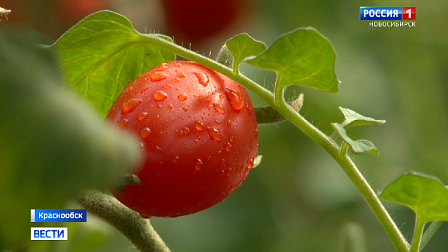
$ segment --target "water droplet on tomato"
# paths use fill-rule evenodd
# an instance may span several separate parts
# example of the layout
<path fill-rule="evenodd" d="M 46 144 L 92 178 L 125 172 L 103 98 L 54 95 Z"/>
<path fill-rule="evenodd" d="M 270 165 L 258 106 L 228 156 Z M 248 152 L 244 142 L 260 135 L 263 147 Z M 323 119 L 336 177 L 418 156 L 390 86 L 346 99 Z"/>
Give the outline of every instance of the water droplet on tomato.
<path fill-rule="evenodd" d="M 233 143 L 233 139 L 234 139 L 232 134 L 231 136 L 230 134 L 229 139 L 230 143 Z"/>
<path fill-rule="evenodd" d="M 166 79 L 168 75 L 165 74 L 161 72 L 153 72 L 155 73 L 151 74 L 150 79 L 153 81 L 160 81 Z"/>
<path fill-rule="evenodd" d="M 189 110 L 185 107 L 183 107 L 183 111 L 186 112 Z"/>
<path fill-rule="evenodd" d="M 159 112 L 156 116 L 157 118 L 161 117 L 161 113 Z"/>
<path fill-rule="evenodd" d="M 197 171 L 201 171 L 203 167 L 203 163 L 201 159 L 197 159 L 197 161 L 195 165 L 195 170 Z"/>
<path fill-rule="evenodd" d="M 133 111 L 142 101 L 141 99 L 132 99 L 123 104 L 123 105 L 122 109 L 121 114 L 126 114 Z"/>
<path fill-rule="evenodd" d="M 192 74 L 196 75 L 197 78 L 199 83 L 205 87 L 208 85 L 209 81 L 209 77 L 206 73 L 202 72 L 195 72 Z"/>
<path fill-rule="evenodd" d="M 179 100 L 181 101 L 185 101 L 187 98 L 188 97 L 184 94 L 180 94 L 178 97 Z"/>
<path fill-rule="evenodd" d="M 188 136 L 190 133 L 190 129 L 188 127 L 184 127 L 182 130 L 184 134 Z"/>
<path fill-rule="evenodd" d="M 211 110 L 212 106 L 213 105 L 208 105 L 207 108 L 209 110 Z M 204 114 L 205 114 L 205 113 L 204 112 Z"/>
<path fill-rule="evenodd" d="M 225 149 L 226 152 L 230 152 L 232 148 L 232 144 L 229 142 L 227 142 Z"/>
<path fill-rule="evenodd" d="M 173 107 L 172 103 L 171 105 L 170 103 L 167 107 L 169 108 L 167 109 L 172 109 Z"/>
<path fill-rule="evenodd" d="M 171 84 L 166 84 L 168 85 L 164 85 L 164 89 L 169 89 L 173 87 Z"/>
<path fill-rule="evenodd" d="M 227 124 L 230 128 L 231 126 L 231 120 L 230 119 L 227 121 Z"/>
<path fill-rule="evenodd" d="M 180 82 L 180 79 L 178 78 L 173 78 L 172 81 L 175 82 Z"/>
<path fill-rule="evenodd" d="M 177 67 L 179 67 L 183 64 L 179 63 L 176 63 L 175 66 Z"/>
<path fill-rule="evenodd" d="M 150 128 L 148 127 L 143 128 L 140 132 L 140 136 L 144 139 L 148 138 L 150 136 L 151 132 Z"/>
<path fill-rule="evenodd" d="M 195 128 L 199 131 L 203 131 L 204 130 L 204 126 L 202 122 L 196 121 L 195 124 Z"/>
<path fill-rule="evenodd" d="M 183 78 L 187 77 L 186 76 L 183 72 L 179 71 L 176 71 L 179 77 Z"/>
<path fill-rule="evenodd" d="M 229 168 L 226 173 L 226 177 L 230 177 L 232 172 L 232 168 Z"/>
<path fill-rule="evenodd" d="M 226 88 L 224 88 L 224 91 L 227 98 L 233 109 L 238 112 L 239 111 L 244 107 L 244 100 L 240 93 L 232 89 Z"/>
<path fill-rule="evenodd" d="M 127 126 L 128 120 L 129 119 L 122 119 L 121 124 L 120 122 L 120 127 L 123 128 L 125 128 Z"/>
<path fill-rule="evenodd" d="M 156 102 L 161 101 L 167 98 L 167 94 L 164 92 L 160 90 L 158 92 L 157 90 L 154 94 L 154 98 Z"/>
<path fill-rule="evenodd" d="M 167 63 L 163 63 L 159 66 L 158 71 L 163 71 L 167 69 L 168 67 L 167 68 Z"/>
<path fill-rule="evenodd" d="M 222 136 L 219 131 L 218 129 L 209 127 L 208 126 L 207 130 L 211 138 L 217 140 L 217 141 L 221 141 L 222 140 Z"/>
<path fill-rule="evenodd" d="M 214 103 L 213 106 L 217 112 L 220 112 L 218 113 L 224 114 L 225 112 L 225 111 L 224 107 L 220 104 Z"/>
<path fill-rule="evenodd" d="M 146 86 L 142 88 L 141 93 L 144 94 L 146 90 L 150 89 L 148 88 L 150 87 Z"/>
<path fill-rule="evenodd" d="M 161 152 L 162 150 L 159 146 L 155 146 L 154 149 L 155 152 Z"/>
<path fill-rule="evenodd" d="M 139 114 L 138 119 L 140 121 L 144 120 L 147 116 L 148 112 L 143 112 Z"/>
<path fill-rule="evenodd" d="M 254 158 L 250 158 L 252 159 L 249 159 L 247 168 L 250 169 L 254 166 Z"/>
<path fill-rule="evenodd" d="M 172 162 L 175 163 L 177 163 L 179 161 L 179 157 L 177 156 L 175 156 Z"/>

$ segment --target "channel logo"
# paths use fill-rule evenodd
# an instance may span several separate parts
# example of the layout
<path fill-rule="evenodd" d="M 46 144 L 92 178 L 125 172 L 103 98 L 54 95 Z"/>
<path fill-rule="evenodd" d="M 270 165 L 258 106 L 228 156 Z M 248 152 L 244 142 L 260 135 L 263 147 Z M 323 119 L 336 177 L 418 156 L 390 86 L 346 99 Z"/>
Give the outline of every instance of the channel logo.
<path fill-rule="evenodd" d="M 61 228 L 49 227 L 44 227 L 46 228 L 40 227 L 32 227 L 31 230 L 31 240 L 68 240 L 68 228 L 66 227 Z"/>
<path fill-rule="evenodd" d="M 31 222 L 87 222 L 87 213 L 86 209 L 31 209 Z"/>
<path fill-rule="evenodd" d="M 360 7 L 360 20 L 415 20 L 415 15 L 416 7 Z"/>

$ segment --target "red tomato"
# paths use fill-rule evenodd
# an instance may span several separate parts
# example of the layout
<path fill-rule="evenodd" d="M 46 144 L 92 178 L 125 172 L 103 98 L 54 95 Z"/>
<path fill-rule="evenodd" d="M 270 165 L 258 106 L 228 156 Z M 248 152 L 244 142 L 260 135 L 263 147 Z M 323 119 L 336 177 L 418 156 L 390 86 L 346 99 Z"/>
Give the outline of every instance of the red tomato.
<path fill-rule="evenodd" d="M 242 3 L 237 0 L 163 0 L 167 21 L 170 31 L 175 38 L 180 38 L 181 41 L 185 43 L 195 43 L 212 36 L 220 32 L 236 21 L 237 17 L 239 16 Z"/>
<path fill-rule="evenodd" d="M 141 181 L 141 185 L 127 185 L 122 193 L 113 191 L 114 196 L 125 205 L 145 216 L 174 217 L 194 213 L 213 206 L 231 194 L 243 181 L 252 167 L 257 148 L 258 129 L 256 119 L 250 99 L 244 88 L 232 80 L 208 68 L 193 62 L 176 61 L 158 65 L 128 84 L 109 111 L 107 119 L 139 136 L 146 160 L 141 169 L 136 172 Z"/>

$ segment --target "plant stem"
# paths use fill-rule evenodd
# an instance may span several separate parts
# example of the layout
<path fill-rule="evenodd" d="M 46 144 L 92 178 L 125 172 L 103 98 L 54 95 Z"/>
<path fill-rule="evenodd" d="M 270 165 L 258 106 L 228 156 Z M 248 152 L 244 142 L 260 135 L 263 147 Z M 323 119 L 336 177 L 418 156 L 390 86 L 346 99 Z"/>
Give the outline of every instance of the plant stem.
<path fill-rule="evenodd" d="M 436 232 L 443 223 L 443 221 L 435 221 L 430 224 L 430 225 L 426 230 L 423 235 L 421 244 L 420 246 L 422 250 L 426 245 L 428 242 Z"/>
<path fill-rule="evenodd" d="M 397 251 L 409 251 L 409 244 L 404 237 L 375 193 L 348 155 L 339 155 L 340 149 L 337 143 L 309 122 L 284 101 L 283 95 L 283 91 L 277 89 L 276 94 L 279 99 L 274 99 L 273 93 L 244 76 L 235 74 L 231 69 L 220 64 L 204 56 L 200 55 L 154 35 L 144 35 L 140 37 L 142 43 L 150 43 L 163 49 L 169 51 L 186 59 L 191 60 L 210 68 L 232 79 L 251 91 L 277 110 L 281 114 L 309 137 L 326 150 L 342 167 L 361 193 L 377 217 L 392 241 Z"/>
<path fill-rule="evenodd" d="M 385 208 L 376 194 L 370 186 L 356 166 L 350 158 L 346 152 L 345 161 L 336 159 L 342 167 L 364 197 L 367 202 L 377 217 L 393 243 L 397 251 L 401 252 L 405 252 L 409 251 L 409 244 L 396 225 Z"/>
<path fill-rule="evenodd" d="M 412 245 L 410 251 L 411 252 L 419 252 L 420 250 L 421 243 L 425 222 L 422 221 L 419 214 L 416 215 L 415 228 L 412 243 Z"/>
<path fill-rule="evenodd" d="M 136 247 L 138 249 L 143 252 L 170 252 L 169 249 L 153 228 L 148 219 L 144 219 L 136 212 L 123 205 L 112 196 L 101 192 L 92 190 L 88 192 L 81 198 L 78 201 L 84 208 L 108 222 L 128 238 Z"/>

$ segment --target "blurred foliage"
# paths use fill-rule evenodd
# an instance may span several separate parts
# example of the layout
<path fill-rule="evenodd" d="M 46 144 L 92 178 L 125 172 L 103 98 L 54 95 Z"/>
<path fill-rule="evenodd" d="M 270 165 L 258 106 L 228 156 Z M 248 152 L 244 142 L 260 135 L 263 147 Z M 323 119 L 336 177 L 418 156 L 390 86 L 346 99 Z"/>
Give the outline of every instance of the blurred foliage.
<path fill-rule="evenodd" d="M 301 113 L 326 133 L 331 134 L 332 130 L 330 123 L 343 121 L 337 107 L 349 108 L 369 117 L 387 120 L 387 125 L 347 129 L 353 139 L 365 138 L 374 142 L 380 153 L 379 157 L 368 155 L 354 156 L 356 162 L 375 190 L 379 191 L 403 173 L 413 170 L 439 177 L 444 183 L 448 183 L 448 160 L 445 152 L 448 148 L 448 33 L 445 18 L 448 8 L 447 1 L 435 0 L 430 3 L 416 0 L 406 2 L 406 6 L 416 6 L 416 28 L 370 28 L 368 22 L 359 20 L 359 4 L 352 1 L 336 1 L 254 0 L 256 8 L 244 13 L 247 17 L 227 31 L 225 39 L 219 36 L 207 39 L 208 44 L 196 50 L 202 53 L 216 53 L 226 40 L 240 32 L 245 32 L 269 45 L 280 35 L 300 27 L 313 27 L 329 39 L 337 52 L 336 73 L 341 82 L 339 94 L 331 94 L 300 87 L 289 87 L 286 96 L 291 97 L 301 92 L 305 93 L 305 101 Z M 172 219 L 152 218 L 153 225 L 173 251 L 334 251 L 340 244 L 340 233 L 347 222 L 354 223 L 364 230 L 368 251 L 394 251 L 392 244 L 378 221 L 342 170 L 328 154 L 289 123 L 284 122 L 279 124 L 259 127 L 259 154 L 264 155 L 261 165 L 252 171 L 239 189 L 223 202 L 208 210 L 193 215 Z M 111 5 L 112 9 L 130 18 L 132 23 L 139 24 L 139 32 L 146 28 L 164 33 L 163 16 L 156 20 L 157 15 L 147 15 L 159 9 L 154 1 L 141 0 L 136 1 L 114 0 Z M 411 238 L 414 215 L 411 210 L 393 203 L 385 203 L 407 238 Z M 101 247 L 90 251 L 133 251 L 132 246 L 116 230 L 104 231 L 109 240 Z M 447 251 L 448 226 L 443 225 L 423 251 Z M 240 71 L 261 84 L 272 87 L 274 74 L 256 70 L 244 64 Z M 361 4 L 364 6 L 403 6 L 403 1 L 370 0 Z M 264 104 L 254 97 L 254 104 Z M 153 18 L 149 23 L 147 16 Z M 52 21 L 51 16 L 44 17 Z"/>
<path fill-rule="evenodd" d="M 27 245 L 30 238 L 30 209 L 62 208 L 66 200 L 75 198 L 88 189 L 93 188 L 104 189 L 120 181 L 129 168 L 135 167 L 139 160 L 138 145 L 131 136 L 111 125 L 104 123 L 99 115 L 88 105 L 82 102 L 76 94 L 63 86 L 62 78 L 55 57 L 49 51 L 38 47 L 39 40 L 35 34 L 29 30 L 11 30 L 5 29 L 0 31 L 0 106 L 2 114 L 0 120 L 0 201 L 2 205 L 0 209 L 0 245 L 8 248 Z"/>

